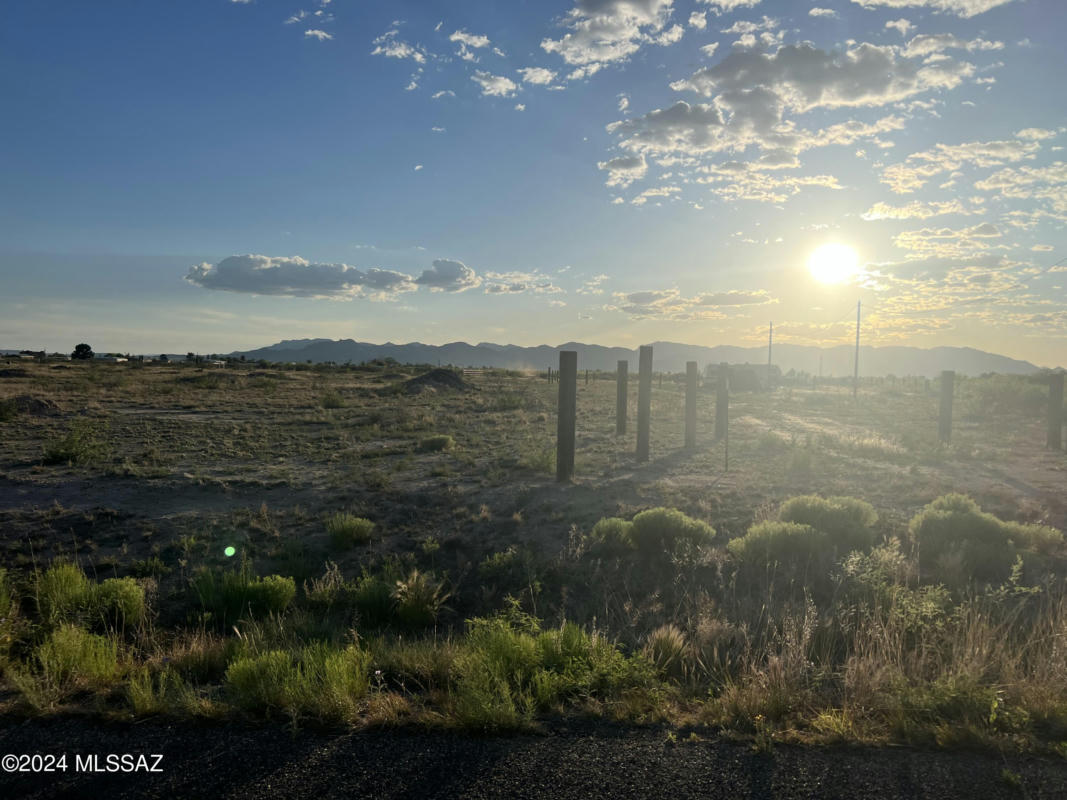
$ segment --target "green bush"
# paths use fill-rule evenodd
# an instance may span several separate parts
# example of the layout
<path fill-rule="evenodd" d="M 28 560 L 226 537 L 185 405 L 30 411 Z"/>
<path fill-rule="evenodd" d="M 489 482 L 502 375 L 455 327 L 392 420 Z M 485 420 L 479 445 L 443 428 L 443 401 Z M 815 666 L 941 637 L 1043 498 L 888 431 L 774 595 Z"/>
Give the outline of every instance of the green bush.
<path fill-rule="evenodd" d="M 1005 522 L 1004 525 L 1008 535 L 1016 547 L 1029 550 L 1046 555 L 1052 555 L 1058 553 L 1062 548 L 1064 540 L 1064 533 L 1049 526 L 1011 522 Z"/>
<path fill-rule="evenodd" d="M 963 494 L 948 494 L 933 501 L 911 519 L 909 526 L 909 534 L 917 548 L 921 567 L 927 569 L 940 568 L 945 578 L 973 579 L 997 582 L 1006 580 L 1016 556 L 1010 527 L 994 516 L 981 511 L 975 501 Z M 962 574 L 955 576 L 949 574 L 953 565 L 957 565 Z"/>
<path fill-rule="evenodd" d="M 807 525 L 826 534 L 829 542 L 842 556 L 853 550 L 869 551 L 874 541 L 873 525 L 877 522 L 878 515 L 869 503 L 850 497 L 836 497 L 824 498 L 814 495 L 792 497 L 783 503 L 779 512 L 779 519 L 784 522 L 790 522 Z"/>
<path fill-rule="evenodd" d="M 356 581 L 353 600 L 361 626 L 374 628 L 384 626 L 391 621 L 393 613 L 393 585 L 383 578 L 365 573 Z"/>
<path fill-rule="evenodd" d="M 289 652 L 276 650 L 239 658 L 230 665 L 225 676 L 226 688 L 237 704 L 247 710 L 268 713 L 274 709 L 327 722 L 349 721 L 357 715 L 359 701 L 369 690 L 369 655 L 354 644 L 340 650 L 319 642 L 303 648 L 295 656 Z"/>
<path fill-rule="evenodd" d="M 57 625 L 63 622 L 74 622 L 84 618 L 90 608 L 93 595 L 93 585 L 78 566 L 67 561 L 54 561 L 46 571 L 37 578 L 36 587 L 36 594 L 39 616 L 46 624 Z"/>
<path fill-rule="evenodd" d="M 588 538 L 594 549 L 610 554 L 618 555 L 634 549 L 635 546 L 632 533 L 633 523 L 617 517 L 610 517 L 599 520 L 593 527 L 589 534 Z"/>
<path fill-rule="evenodd" d="M 30 669 L 21 668 L 11 671 L 10 676 L 15 687 L 27 703 L 39 710 L 49 709 L 58 702 L 79 692 L 104 689 L 120 678 L 122 673 L 117 642 L 111 637 L 94 635 L 72 624 L 64 624 L 54 630 L 49 637 L 36 648 Z"/>
<path fill-rule="evenodd" d="M 72 422 L 67 434 L 62 438 L 52 441 L 45 447 L 43 456 L 45 464 L 88 464 L 104 460 L 110 455 L 110 447 L 106 440 L 107 424 L 98 425 L 92 419 L 80 418 Z"/>
<path fill-rule="evenodd" d="M 635 547 L 642 552 L 653 557 L 663 554 L 672 554 L 710 544 L 715 536 L 715 530 L 705 523 L 687 516 L 678 510 L 660 507 L 638 513 L 633 519 L 630 535 Z"/>
<path fill-rule="evenodd" d="M 344 401 L 341 395 L 335 391 L 331 391 L 322 395 L 320 402 L 324 409 L 339 409 L 344 407 Z"/>
<path fill-rule="evenodd" d="M 396 617 L 401 624 L 412 628 L 425 627 L 433 624 L 449 595 L 438 580 L 431 574 L 413 569 L 405 579 L 397 580 L 393 592 Z"/>
<path fill-rule="evenodd" d="M 806 567 L 819 560 L 824 560 L 827 554 L 827 534 L 810 526 L 792 522 L 767 521 L 751 526 L 744 536 L 731 540 L 727 546 L 728 551 L 745 566 L 764 567 L 775 565 L 794 567 Z"/>
<path fill-rule="evenodd" d="M 106 624 L 119 628 L 136 627 L 145 617 L 145 595 L 143 587 L 133 579 L 128 578 L 109 578 L 94 587 L 93 607 L 95 612 Z"/>
<path fill-rule="evenodd" d="M 438 434 L 421 439 L 418 444 L 418 450 L 421 452 L 437 452 L 451 450 L 455 445 L 455 440 L 451 435 L 445 434 Z"/>
<path fill-rule="evenodd" d="M 221 625 L 233 624 L 246 615 L 253 617 L 280 613 L 286 609 L 294 597 L 296 592 L 295 583 L 292 578 L 273 575 L 261 578 L 256 576 L 246 566 L 234 571 L 201 570 L 192 578 L 192 585 L 205 610 L 210 612 L 215 622 Z"/>
<path fill-rule="evenodd" d="M 602 695 L 632 687 L 648 685 L 654 680 L 648 663 L 641 658 L 627 659 L 613 644 L 570 623 L 543 632 L 537 620 L 519 611 L 514 603 L 510 609 L 494 617 L 469 620 L 463 650 L 456 659 L 452 697 L 456 716 L 464 726 L 480 730 L 502 730 L 522 728 L 530 722 L 535 711 L 546 710 L 567 699 Z"/>
<path fill-rule="evenodd" d="M 372 521 L 346 512 L 338 512 L 327 519 L 326 528 L 332 545 L 338 549 L 342 549 L 369 542 L 374 534 L 375 525 Z"/>

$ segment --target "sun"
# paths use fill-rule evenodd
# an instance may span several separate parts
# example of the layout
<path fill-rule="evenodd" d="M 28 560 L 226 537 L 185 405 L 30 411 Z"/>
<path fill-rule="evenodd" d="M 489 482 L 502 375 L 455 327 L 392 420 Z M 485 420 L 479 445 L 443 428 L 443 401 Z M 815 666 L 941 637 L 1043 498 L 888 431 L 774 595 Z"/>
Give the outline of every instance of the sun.
<path fill-rule="evenodd" d="M 821 283 L 836 284 L 846 281 L 858 273 L 858 255 L 852 247 L 838 243 L 828 243 L 820 246 L 813 251 L 808 260 L 808 268 L 813 277 Z"/>

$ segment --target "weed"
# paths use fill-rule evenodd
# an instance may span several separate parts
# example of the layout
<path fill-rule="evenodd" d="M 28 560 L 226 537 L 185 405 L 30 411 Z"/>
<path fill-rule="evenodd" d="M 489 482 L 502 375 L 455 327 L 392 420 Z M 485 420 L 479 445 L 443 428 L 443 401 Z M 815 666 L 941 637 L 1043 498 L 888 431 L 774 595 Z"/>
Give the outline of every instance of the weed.
<path fill-rule="evenodd" d="M 403 625 L 413 628 L 425 627 L 434 623 L 444 603 L 450 595 L 433 575 L 414 569 L 406 577 L 396 581 L 393 596 L 397 618 Z"/>
<path fill-rule="evenodd" d="M 455 446 L 455 440 L 451 435 L 445 434 L 437 434 L 421 439 L 418 444 L 418 450 L 421 452 L 438 452 L 452 450 Z"/>
<path fill-rule="evenodd" d="M 214 570 L 202 569 L 195 574 L 192 580 L 192 586 L 204 608 L 216 623 L 222 625 L 233 624 L 246 615 L 253 617 L 280 613 L 286 609 L 295 595 L 295 584 L 292 578 L 273 575 L 261 578 L 254 576 L 246 564 L 239 570 Z"/>
<path fill-rule="evenodd" d="M 329 517 L 326 522 L 326 527 L 332 546 L 338 549 L 346 549 L 370 541 L 374 533 L 375 525 L 372 521 L 346 512 L 338 512 Z"/>
<path fill-rule="evenodd" d="M 46 464 L 59 464 L 84 465 L 103 461 L 110 456 L 110 446 L 106 440 L 108 429 L 107 423 L 99 423 L 87 418 L 79 418 L 72 422 L 66 435 L 46 445 L 43 458 Z"/>

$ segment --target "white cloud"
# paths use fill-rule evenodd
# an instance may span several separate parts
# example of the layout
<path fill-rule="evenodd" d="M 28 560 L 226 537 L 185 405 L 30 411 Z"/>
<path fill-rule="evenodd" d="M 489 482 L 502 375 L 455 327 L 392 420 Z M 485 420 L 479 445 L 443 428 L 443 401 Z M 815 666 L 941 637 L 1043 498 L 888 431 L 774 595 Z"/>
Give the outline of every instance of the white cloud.
<path fill-rule="evenodd" d="M 631 204 L 640 206 L 646 204 L 649 199 L 658 198 L 667 198 L 682 191 L 679 186 L 661 186 L 647 189 L 636 196 L 631 200 Z"/>
<path fill-rule="evenodd" d="M 731 12 L 740 8 L 750 8 L 759 4 L 760 0 L 698 0 L 701 2 L 712 7 L 712 11 L 718 15 Z"/>
<path fill-rule="evenodd" d="M 624 93 L 618 94 L 618 109 L 620 112 L 624 112 L 628 110 L 629 106 L 629 97 Z"/>
<path fill-rule="evenodd" d="M 1036 141 L 1005 140 L 983 142 L 978 141 L 952 145 L 938 144 L 928 150 L 914 153 L 908 156 L 905 162 L 888 166 L 883 170 L 880 180 L 894 192 L 900 194 L 908 193 L 921 188 L 933 176 L 958 170 L 965 165 L 984 167 L 998 166 L 1007 163 L 1033 158 L 1041 147 Z"/>
<path fill-rule="evenodd" d="M 647 43 L 669 44 L 678 40 L 684 31 L 678 24 L 664 31 L 671 13 L 673 0 L 578 0 L 578 4 L 564 16 L 562 24 L 569 31 L 559 39 L 544 38 L 540 46 L 547 52 L 558 54 L 567 64 L 577 67 L 567 78 L 574 80 L 588 77 L 608 64 L 625 61 Z"/>
<path fill-rule="evenodd" d="M 490 41 L 487 36 L 472 34 L 464 30 L 458 30 L 450 35 L 449 40 L 453 42 L 458 43 L 459 47 L 457 54 L 463 60 L 476 62 L 478 59 L 474 54 L 471 49 L 479 49 L 489 47 Z"/>
<path fill-rule="evenodd" d="M 455 97 L 455 92 L 451 90 L 442 90 L 438 91 L 431 95 L 431 99 L 439 99 L 443 97 Z"/>
<path fill-rule="evenodd" d="M 446 128 L 438 126 L 433 126 L 432 128 L 431 126 L 431 131 L 437 133 L 442 133 L 446 132 Z"/>
<path fill-rule="evenodd" d="M 1055 137 L 1058 133 L 1052 130 L 1037 128 L 1027 128 L 1016 132 L 1015 135 L 1017 138 L 1035 141 L 1039 141 Z"/>
<path fill-rule="evenodd" d="M 713 56 L 719 46 L 719 42 L 714 42 L 701 47 L 701 51 L 709 58 Z"/>
<path fill-rule="evenodd" d="M 286 19 L 283 24 L 295 24 L 307 18 L 310 14 L 304 10 L 299 10 Z"/>
<path fill-rule="evenodd" d="M 411 276 L 390 270 L 374 268 L 363 270 L 344 264 L 325 264 L 313 263 L 299 257 L 271 257 L 251 254 L 231 256 L 213 266 L 205 263 L 190 268 L 185 280 L 209 289 L 266 295 L 344 299 L 367 297 L 378 300 L 390 298 L 401 292 L 413 291 L 416 287 Z"/>
<path fill-rule="evenodd" d="M 597 167 L 601 170 L 607 170 L 609 175 L 605 185 L 612 187 L 626 188 L 635 180 L 641 179 L 646 175 L 648 166 L 643 155 L 612 158 L 607 161 L 598 162 Z"/>
<path fill-rule="evenodd" d="M 949 49 L 963 49 L 969 52 L 984 50 L 999 50 L 1004 48 L 1003 42 L 980 39 L 970 40 L 964 40 L 952 34 L 935 34 L 933 35 L 919 35 L 909 41 L 903 51 L 904 57 L 923 57 Z"/>
<path fill-rule="evenodd" d="M 937 229 L 924 228 L 914 231 L 906 231 L 894 237 L 894 245 L 921 257 L 952 258 L 965 258 L 989 247 L 986 239 L 1002 237 L 1002 233 L 993 223 L 984 222 L 971 227 L 962 229 L 941 228 Z"/>
<path fill-rule="evenodd" d="M 504 273 L 486 272 L 485 294 L 516 294 L 520 293 L 547 294 L 560 294 L 564 290 L 553 284 L 550 279 L 538 272 L 525 272 L 514 271 Z"/>
<path fill-rule="evenodd" d="M 694 300 L 695 305 L 720 307 L 725 306 L 756 305 L 778 302 L 765 290 L 747 291 L 730 290 L 726 292 L 711 293 L 702 295 Z"/>
<path fill-rule="evenodd" d="M 905 37 L 909 31 L 914 30 L 916 26 L 904 17 L 896 20 L 887 21 L 884 26 L 887 29 L 896 29 L 902 37 Z"/>
<path fill-rule="evenodd" d="M 925 219 L 936 216 L 951 214 L 969 215 L 976 212 L 967 210 L 957 199 L 952 201 L 923 203 L 918 201 L 913 201 L 903 206 L 892 206 L 882 202 L 877 202 L 867 211 L 862 214 L 861 218 L 868 221 L 898 219 Z"/>
<path fill-rule="evenodd" d="M 482 283 L 481 278 L 469 267 L 459 261 L 444 259 L 437 259 L 432 262 L 432 267 L 424 271 L 413 283 L 426 287 L 435 292 L 459 292 L 476 287 Z"/>
<path fill-rule="evenodd" d="M 314 38 L 320 41 L 328 40 L 332 40 L 334 37 L 330 34 L 324 31 L 316 29 L 309 29 L 304 32 L 304 38 Z"/>
<path fill-rule="evenodd" d="M 523 82 L 536 85 L 546 85 L 550 84 L 555 80 L 557 73 L 549 69 L 538 67 L 529 67 L 525 68 L 520 68 L 518 71 L 522 78 Z"/>
<path fill-rule="evenodd" d="M 523 103 L 516 103 L 514 107 L 514 110 L 519 111 L 525 111 L 527 106 Z"/>
<path fill-rule="evenodd" d="M 510 79 L 504 76 L 497 76 L 481 70 L 477 70 L 470 78 L 481 86 L 483 96 L 512 97 L 518 89 L 518 85 Z"/>
<path fill-rule="evenodd" d="M 1012 2 L 1012 0 L 852 0 L 852 2 L 866 8 L 884 7 L 889 8 L 927 8 L 936 12 L 951 13 L 964 18 L 969 18 L 1005 4 Z"/>
<path fill-rule="evenodd" d="M 420 48 L 399 39 L 399 29 L 393 28 L 372 41 L 375 47 L 371 52 L 372 55 L 383 55 L 387 57 L 401 59 L 410 59 L 421 65 L 426 62 L 426 53 Z"/>
<path fill-rule="evenodd" d="M 836 18 L 840 15 L 833 9 L 815 7 L 809 11 L 809 15 L 813 17 L 832 18 Z"/>
<path fill-rule="evenodd" d="M 695 11 L 690 14 L 688 21 L 688 26 L 698 30 L 703 30 L 706 28 L 707 22 L 706 12 L 701 12 Z"/>
<path fill-rule="evenodd" d="M 414 166 L 414 171 L 419 171 L 423 169 L 423 165 L 422 164 L 418 164 Z"/>
<path fill-rule="evenodd" d="M 737 21 L 727 28 L 721 30 L 722 33 L 731 34 L 748 34 L 766 30 L 772 30 L 778 27 L 778 20 L 764 15 L 761 21 L 757 22 L 751 21 Z"/>

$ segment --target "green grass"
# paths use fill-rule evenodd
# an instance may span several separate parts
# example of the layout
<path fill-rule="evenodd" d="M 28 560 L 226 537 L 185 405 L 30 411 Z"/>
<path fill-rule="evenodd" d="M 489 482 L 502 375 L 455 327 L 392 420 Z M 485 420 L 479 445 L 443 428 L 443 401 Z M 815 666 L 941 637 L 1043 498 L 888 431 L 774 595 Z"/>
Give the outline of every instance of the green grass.
<path fill-rule="evenodd" d="M 455 447 L 455 440 L 451 435 L 445 434 L 438 434 L 420 439 L 418 443 L 418 450 L 421 452 L 439 452 L 451 450 Z"/>
<path fill-rule="evenodd" d="M 108 458 L 111 452 L 111 446 L 107 439 L 109 425 L 86 418 L 81 418 L 73 421 L 65 435 L 48 443 L 44 448 L 43 459 L 46 464 L 63 464 L 82 465 L 98 463 Z"/>
<path fill-rule="evenodd" d="M 365 518 L 359 517 L 347 512 L 338 512 L 329 517 L 326 522 L 326 528 L 332 546 L 337 549 L 347 549 L 357 545 L 367 543 L 373 538 L 375 530 L 375 523 Z"/>
<path fill-rule="evenodd" d="M 236 570 L 200 570 L 191 581 L 193 590 L 213 622 L 219 625 L 230 625 L 245 617 L 257 617 L 284 612 L 296 594 L 295 582 L 291 578 L 275 575 L 256 577 L 246 565 Z"/>

